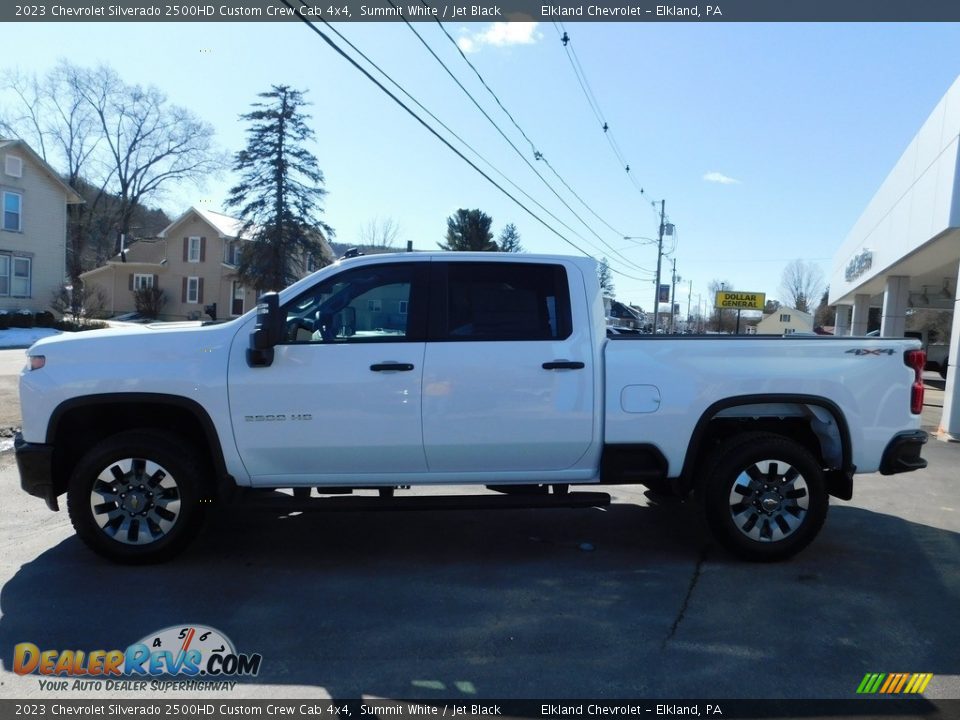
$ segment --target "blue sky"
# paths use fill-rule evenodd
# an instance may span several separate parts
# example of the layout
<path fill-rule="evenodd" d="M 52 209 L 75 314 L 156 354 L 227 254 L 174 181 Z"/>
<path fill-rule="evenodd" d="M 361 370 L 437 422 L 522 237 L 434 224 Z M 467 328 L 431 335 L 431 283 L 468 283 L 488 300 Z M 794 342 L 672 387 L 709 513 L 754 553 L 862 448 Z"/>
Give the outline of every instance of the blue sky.
<path fill-rule="evenodd" d="M 693 281 L 693 306 L 714 279 L 776 298 L 782 269 L 793 258 L 816 261 L 827 277 L 834 252 L 919 127 L 960 72 L 960 24 L 769 24 L 569 23 L 565 25 L 600 106 L 635 177 L 646 191 L 642 197 L 619 165 L 580 90 L 553 23 L 507 27 L 476 24 L 446 26 L 543 155 L 614 232 L 572 198 L 542 163 L 536 165 L 595 232 L 630 261 L 614 254 L 568 212 L 519 159 L 403 23 L 349 23 L 336 27 L 513 181 L 587 239 L 577 237 L 523 199 L 575 243 L 627 275 L 614 275 L 618 298 L 651 309 L 654 289 L 648 273 L 657 263 L 653 245 L 622 240 L 621 235 L 654 237 L 658 221 L 650 203 L 665 198 L 667 214 L 677 229 L 678 302 L 686 308 L 688 281 Z M 83 65 L 107 62 L 128 82 L 154 84 L 215 127 L 218 144 L 231 153 L 244 146 L 243 126 L 237 118 L 272 83 L 308 90 L 317 141 L 313 149 L 328 180 L 325 215 L 341 242 L 353 242 L 369 220 L 391 218 L 401 226 L 401 239 L 427 250 L 443 239 L 446 217 L 460 207 L 479 208 L 493 216 L 495 232 L 514 221 L 528 251 L 577 253 L 475 173 L 300 23 L 19 24 L 5 35 L 0 69 L 46 70 L 61 56 Z M 414 26 L 522 151 L 530 150 L 435 23 Z M 232 175 L 210 179 L 204 191 L 184 186 L 159 203 L 173 215 L 194 204 L 220 210 Z"/>

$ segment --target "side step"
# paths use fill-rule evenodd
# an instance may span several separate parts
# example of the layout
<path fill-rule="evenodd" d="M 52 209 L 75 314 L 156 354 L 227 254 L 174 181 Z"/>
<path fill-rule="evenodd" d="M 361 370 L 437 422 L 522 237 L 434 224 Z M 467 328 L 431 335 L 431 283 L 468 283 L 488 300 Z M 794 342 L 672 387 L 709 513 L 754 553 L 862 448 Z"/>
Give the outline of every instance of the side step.
<path fill-rule="evenodd" d="M 597 492 L 571 492 L 564 494 L 534 495 L 473 495 L 398 497 L 363 497 L 355 496 L 300 499 L 276 494 L 261 499 L 254 495 L 247 498 L 245 505 L 259 509 L 293 511 L 328 511 L 459 510 L 514 509 L 539 508 L 578 508 L 610 505 L 611 499 L 610 494 Z"/>

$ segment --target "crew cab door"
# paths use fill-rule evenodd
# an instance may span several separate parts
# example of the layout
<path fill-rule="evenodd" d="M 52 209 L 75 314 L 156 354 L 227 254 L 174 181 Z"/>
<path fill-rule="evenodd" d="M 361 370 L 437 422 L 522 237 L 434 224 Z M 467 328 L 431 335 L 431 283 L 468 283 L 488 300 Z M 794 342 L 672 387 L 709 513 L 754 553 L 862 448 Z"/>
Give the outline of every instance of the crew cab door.
<path fill-rule="evenodd" d="M 364 475 L 426 472 L 421 429 L 421 387 L 425 342 L 428 263 L 396 262 L 351 267 L 318 283 L 282 307 L 286 317 L 286 338 L 274 348 L 274 361 L 267 367 L 251 367 L 247 364 L 245 338 L 238 338 L 230 355 L 229 392 L 231 413 L 238 452 L 255 485 L 287 481 L 295 484 L 362 483 Z"/>
<path fill-rule="evenodd" d="M 432 263 L 430 328 L 424 366 L 423 427 L 426 455 L 430 473 L 560 471 L 574 466 L 592 446 L 594 439 L 594 371 L 589 323 L 581 306 L 576 308 L 578 322 L 574 323 L 568 281 L 568 270 L 564 265 L 529 262 L 488 262 L 467 260 Z"/>

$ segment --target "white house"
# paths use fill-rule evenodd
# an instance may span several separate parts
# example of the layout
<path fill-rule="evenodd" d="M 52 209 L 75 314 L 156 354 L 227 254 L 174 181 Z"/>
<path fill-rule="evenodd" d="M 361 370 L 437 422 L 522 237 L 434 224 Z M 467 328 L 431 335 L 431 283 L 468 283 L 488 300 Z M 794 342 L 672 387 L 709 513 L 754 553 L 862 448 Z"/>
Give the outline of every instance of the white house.
<path fill-rule="evenodd" d="M 3 213 L 0 225 L 0 310 L 28 310 L 35 313 L 49 309 L 53 295 L 65 281 L 66 260 L 67 205 L 84 202 L 75 190 L 63 182 L 55 170 L 20 139 L 0 139 L 0 205 Z"/>
<path fill-rule="evenodd" d="M 755 335 L 787 335 L 797 333 L 808 333 L 813 332 L 813 315 L 790 307 L 781 307 L 773 313 L 765 314 L 756 326 Z"/>

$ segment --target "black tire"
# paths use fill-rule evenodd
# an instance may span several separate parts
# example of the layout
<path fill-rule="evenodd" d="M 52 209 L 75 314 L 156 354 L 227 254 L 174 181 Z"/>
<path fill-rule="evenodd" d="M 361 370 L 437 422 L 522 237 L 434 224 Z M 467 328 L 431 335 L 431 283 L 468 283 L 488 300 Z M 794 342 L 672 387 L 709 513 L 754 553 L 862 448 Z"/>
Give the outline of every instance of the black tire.
<path fill-rule="evenodd" d="M 95 445 L 77 464 L 69 482 L 67 500 L 70 519 L 80 539 L 96 553 L 113 561 L 132 564 L 145 564 L 165 561 L 179 553 L 196 535 L 202 523 L 206 503 L 210 500 L 202 469 L 206 466 L 193 448 L 174 435 L 152 430 L 134 430 L 118 434 Z"/>
<path fill-rule="evenodd" d="M 775 561 L 793 556 L 812 542 L 824 523 L 829 505 L 823 472 L 817 459 L 803 446 L 783 436 L 758 432 L 739 435 L 725 442 L 704 465 L 699 490 L 707 523 L 716 539 L 727 549 L 742 558 L 753 561 Z"/>

